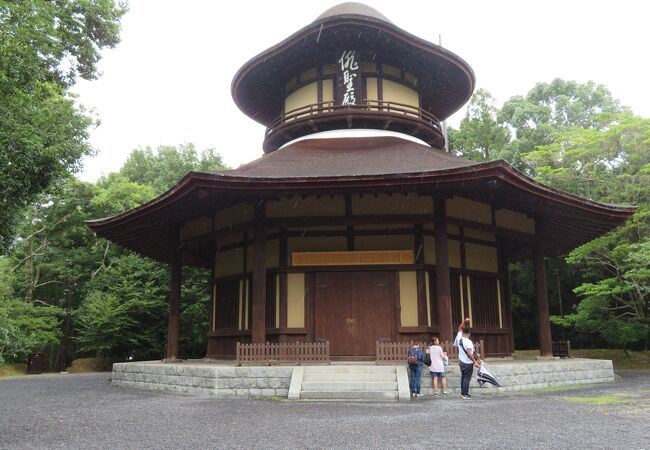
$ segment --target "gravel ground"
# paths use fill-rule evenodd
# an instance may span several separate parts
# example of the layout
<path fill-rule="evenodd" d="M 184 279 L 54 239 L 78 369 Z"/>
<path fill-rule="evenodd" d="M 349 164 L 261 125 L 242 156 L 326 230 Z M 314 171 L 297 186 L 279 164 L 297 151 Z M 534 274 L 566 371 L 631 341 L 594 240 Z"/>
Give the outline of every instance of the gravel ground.
<path fill-rule="evenodd" d="M 405 404 L 391 403 L 317 403 L 268 400 L 214 399 L 155 393 L 110 386 L 110 373 L 41 375 L 0 380 L 0 448 L 126 448 L 130 449 L 163 448 L 423 448 L 442 445 L 447 448 L 475 447 L 490 448 L 650 448 L 650 371 L 619 372 L 616 383 L 551 391 L 540 391 L 481 397 L 480 389 L 473 389 L 474 399 L 469 401 L 451 395 L 447 398 L 422 399 Z M 593 404 L 600 397 L 606 404 Z M 579 402 L 578 397 L 591 403 Z"/>

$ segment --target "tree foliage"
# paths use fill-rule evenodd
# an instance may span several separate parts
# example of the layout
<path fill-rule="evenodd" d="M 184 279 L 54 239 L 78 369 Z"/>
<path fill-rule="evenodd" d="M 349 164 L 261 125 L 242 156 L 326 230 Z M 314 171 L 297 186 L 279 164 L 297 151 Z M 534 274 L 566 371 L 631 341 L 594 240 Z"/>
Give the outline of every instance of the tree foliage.
<path fill-rule="evenodd" d="M 172 187 L 186 174 L 192 170 L 211 172 L 222 170 L 226 168 L 220 155 L 216 153 L 214 149 L 206 149 L 199 154 L 192 143 L 181 145 L 177 148 L 170 146 L 159 146 L 155 152 L 150 147 L 134 150 L 120 170 L 120 174 L 132 182 L 152 187 L 157 195 Z"/>
<path fill-rule="evenodd" d="M 130 180 L 122 173 L 112 173 L 93 183 L 72 180 L 42 195 L 26 209 L 11 254 L 0 258 L 0 296 L 20 305 L 39 308 L 38 312 L 57 311 L 61 313 L 56 326 L 58 333 L 52 359 L 59 368 L 64 368 L 68 355 L 93 353 L 122 358 L 133 353 L 139 358 L 162 357 L 167 329 L 167 311 L 169 284 L 168 268 L 164 265 L 135 255 L 97 237 L 86 225 L 86 220 L 117 215 L 155 198 L 156 192 L 153 186 Z M 181 312 L 181 342 L 187 356 L 202 356 L 205 351 L 208 314 L 208 273 L 204 270 L 185 268 L 183 281 Z M 170 180 L 179 180 L 189 170 L 202 169 L 201 162 L 213 164 L 221 158 L 212 151 L 201 152 L 204 158 L 197 157 L 188 164 L 172 165 L 169 161 L 181 160 L 173 146 L 165 146 L 165 158 L 157 158 L 152 152 L 151 174 L 164 174 Z M 11 314 L 5 314 L 6 320 L 0 323 L 0 335 L 9 336 L 9 330 L 21 330 L 15 325 Z M 25 353 L 4 354 L 7 360 L 23 358 Z M 22 341 L 30 344 L 34 350 L 37 341 Z M 179 153 L 187 155 L 189 146 Z M 150 182 L 155 183 L 161 180 L 151 177 Z M 139 152 L 135 150 L 129 161 Z"/>
<path fill-rule="evenodd" d="M 614 345 L 648 344 L 648 305 L 646 268 L 650 266 L 647 250 L 650 233 L 646 225 L 647 211 L 650 206 L 650 119 L 635 116 L 615 99 L 604 86 L 557 79 L 549 83 L 538 83 L 526 96 L 516 96 L 505 102 L 500 109 L 496 108 L 489 93 L 478 89 L 459 128 L 450 132 L 451 151 L 474 160 L 503 159 L 546 185 L 600 202 L 637 205 L 641 208 L 634 219 L 623 227 L 589 243 L 571 253 L 566 262 L 559 258 L 549 258 L 549 276 L 554 276 L 557 283 L 548 283 L 554 313 L 553 323 L 574 333 L 595 333 Z M 515 339 L 518 345 L 536 346 L 536 337 L 529 331 L 536 328 L 535 304 L 531 287 L 534 281 L 528 264 L 511 264 L 510 271 Z"/>
<path fill-rule="evenodd" d="M 167 299 L 169 276 L 164 266 L 149 260 L 145 260 L 135 255 L 125 255 L 114 259 L 108 269 L 99 273 L 88 285 L 88 291 L 82 304 L 76 312 L 78 335 L 79 351 L 96 353 L 101 356 L 120 356 L 125 357 L 134 354 L 140 357 L 160 357 L 163 353 L 166 333 Z"/>
<path fill-rule="evenodd" d="M 474 94 L 469 102 L 465 118 L 462 119 L 459 129 L 449 128 L 449 145 L 453 152 L 475 161 L 487 161 L 501 158 L 501 153 L 510 141 L 510 130 L 497 121 L 498 110 L 495 105 L 495 101 L 489 92 L 483 89 L 478 89 Z"/>
<path fill-rule="evenodd" d="M 98 76 L 96 65 L 99 60 L 101 49 L 114 46 L 119 42 L 120 20 L 127 8 L 111 0 L 13 1 L 1 0 L 0 5 L 0 169 L 0 251 L 6 250 L 12 243 L 14 229 L 21 217 L 20 211 L 34 200 L 49 187 L 68 178 L 71 172 L 78 170 L 81 158 L 94 152 L 87 140 L 88 132 L 94 121 L 82 107 L 76 105 L 68 90 L 78 77 L 92 79 Z"/>

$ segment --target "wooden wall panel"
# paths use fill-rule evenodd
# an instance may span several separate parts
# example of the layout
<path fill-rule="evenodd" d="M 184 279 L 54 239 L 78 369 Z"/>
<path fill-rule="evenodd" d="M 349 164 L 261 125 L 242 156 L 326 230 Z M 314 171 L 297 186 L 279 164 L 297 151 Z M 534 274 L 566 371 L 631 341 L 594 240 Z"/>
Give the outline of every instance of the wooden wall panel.
<path fill-rule="evenodd" d="M 418 326 L 418 313 L 417 292 L 416 271 L 400 271 L 399 274 L 400 310 L 400 323 L 402 327 L 407 327 Z"/>
<path fill-rule="evenodd" d="M 305 274 L 301 273 L 291 273 L 287 275 L 287 327 L 292 328 L 301 328 L 305 327 Z"/>
<path fill-rule="evenodd" d="M 223 281 L 217 283 L 216 291 L 217 295 L 216 301 L 215 330 L 238 329 L 238 309 L 240 294 L 240 284 L 239 280 L 233 280 L 229 281 Z"/>
<path fill-rule="evenodd" d="M 499 314 L 498 296 L 497 285 L 494 278 L 490 277 L 471 276 L 472 312 L 472 327 L 498 328 L 500 322 L 498 314 Z"/>

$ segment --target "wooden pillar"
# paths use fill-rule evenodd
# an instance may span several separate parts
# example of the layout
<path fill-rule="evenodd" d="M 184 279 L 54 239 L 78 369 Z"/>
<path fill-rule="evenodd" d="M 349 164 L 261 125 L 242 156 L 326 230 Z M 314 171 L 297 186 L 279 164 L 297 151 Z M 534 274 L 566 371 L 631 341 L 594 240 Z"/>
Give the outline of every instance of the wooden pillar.
<path fill-rule="evenodd" d="M 552 346 L 547 289 L 544 254 L 543 242 L 538 234 L 538 238 L 533 247 L 533 260 L 535 281 L 537 310 L 538 314 L 538 331 L 540 351 L 541 356 L 552 356 Z"/>
<path fill-rule="evenodd" d="M 345 248 L 349 251 L 354 251 L 355 247 L 354 226 L 348 225 L 346 228 L 347 247 Z M 352 210 L 352 199 L 350 195 L 345 195 L 345 215 L 347 219 L 351 219 L 353 211 Z"/>
<path fill-rule="evenodd" d="M 288 275 L 286 271 L 288 266 L 288 241 L 286 228 L 282 228 L 280 231 L 279 246 L 279 264 L 281 272 L 279 274 L 279 294 L 280 318 L 279 327 L 283 330 L 287 328 L 288 310 Z M 280 342 L 286 342 L 287 338 L 287 334 L 282 334 L 278 337 Z"/>
<path fill-rule="evenodd" d="M 419 326 L 428 326 L 427 307 L 428 299 L 426 295 L 426 272 L 419 270 L 416 273 L 417 295 L 418 323 Z M 417 224 L 415 227 L 415 237 L 414 241 L 415 245 L 415 263 L 418 265 L 424 265 L 424 249 L 423 228 L 422 224 Z"/>
<path fill-rule="evenodd" d="M 502 276 L 501 280 L 503 306 L 504 322 L 505 326 L 509 331 L 508 341 L 509 349 L 509 353 L 513 353 L 515 348 L 514 343 L 514 334 L 512 316 L 512 307 L 510 294 L 509 275 L 509 270 L 508 256 L 505 250 L 505 241 L 501 238 L 497 238 L 497 250 L 499 265 L 499 269 Z"/>
<path fill-rule="evenodd" d="M 448 244 L 447 223 L 445 197 L 435 199 L 434 215 L 435 233 L 436 273 L 436 287 L 439 312 L 440 338 L 442 342 L 454 340 L 453 332 L 451 296 Z"/>
<path fill-rule="evenodd" d="M 169 261 L 170 277 L 169 312 L 168 331 L 168 338 L 165 359 L 171 361 L 178 359 L 179 353 L 180 306 L 181 283 L 182 277 L 181 254 L 178 248 L 178 230 L 174 228 L 171 238 L 172 253 L 170 263 Z"/>
<path fill-rule="evenodd" d="M 265 250 L 266 242 L 265 205 L 264 201 L 259 201 L 255 207 L 253 253 L 252 308 L 252 343 L 262 343 L 266 341 L 266 263 Z"/>

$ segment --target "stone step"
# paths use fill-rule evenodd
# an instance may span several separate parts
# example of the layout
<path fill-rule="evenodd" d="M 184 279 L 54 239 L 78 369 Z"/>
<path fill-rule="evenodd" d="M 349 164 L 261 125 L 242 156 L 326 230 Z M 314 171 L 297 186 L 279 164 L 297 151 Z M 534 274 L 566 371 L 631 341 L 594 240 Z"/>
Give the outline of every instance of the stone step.
<path fill-rule="evenodd" d="M 303 382 L 312 381 L 356 381 L 379 382 L 396 382 L 397 378 L 394 370 L 393 372 L 367 373 L 328 373 L 324 372 L 310 373 L 304 373 Z"/>
<path fill-rule="evenodd" d="M 356 366 L 352 365 L 353 366 L 305 366 L 305 374 L 320 373 L 395 373 L 395 369 L 393 366 L 371 365 Z"/>
<path fill-rule="evenodd" d="M 303 391 L 397 391 L 397 382 L 376 382 L 354 381 L 303 381 L 302 386 Z"/>
<path fill-rule="evenodd" d="M 302 390 L 300 394 L 300 400 L 352 400 L 357 401 L 361 400 L 384 401 L 398 401 L 398 391 L 332 391 L 318 391 Z"/>

